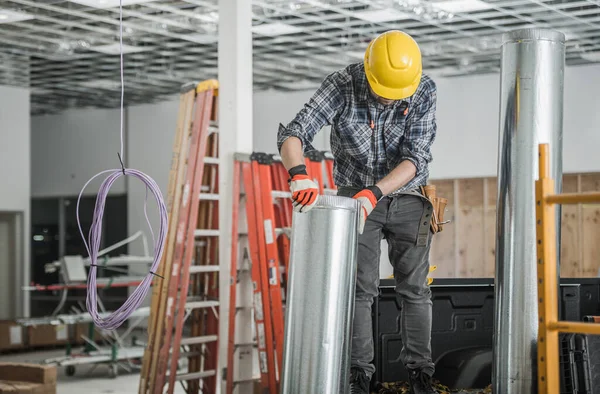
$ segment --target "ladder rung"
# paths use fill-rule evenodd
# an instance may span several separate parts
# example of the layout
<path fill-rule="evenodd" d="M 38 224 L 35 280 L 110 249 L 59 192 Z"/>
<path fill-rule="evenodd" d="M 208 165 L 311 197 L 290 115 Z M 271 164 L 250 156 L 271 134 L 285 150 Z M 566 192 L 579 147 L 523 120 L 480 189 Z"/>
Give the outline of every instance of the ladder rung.
<path fill-rule="evenodd" d="M 220 231 L 217 229 L 198 229 L 194 231 L 195 238 L 196 237 L 215 237 L 220 235 Z"/>
<path fill-rule="evenodd" d="M 277 236 L 285 233 L 286 234 L 290 235 L 291 233 L 291 228 L 289 227 L 285 227 L 287 228 L 275 228 L 275 233 Z"/>
<path fill-rule="evenodd" d="M 189 271 L 190 274 L 198 273 L 215 272 L 219 272 L 220 268 L 220 266 L 216 265 L 192 265 L 194 266 L 190 266 Z"/>
<path fill-rule="evenodd" d="M 193 352 L 180 352 L 179 355 L 180 358 L 186 358 L 199 356 L 203 355 L 203 352 L 199 351 L 195 351 Z"/>
<path fill-rule="evenodd" d="M 196 372 L 190 373 L 186 373 L 178 375 L 176 375 L 175 380 L 178 381 L 187 381 L 196 379 L 200 379 L 215 376 L 216 374 L 217 373 L 213 370 L 209 370 L 207 371 Z"/>
<path fill-rule="evenodd" d="M 218 129 L 219 130 L 217 125 L 215 125 L 211 124 L 208 129 L 209 133 L 210 134 L 214 133 L 218 133 Z"/>
<path fill-rule="evenodd" d="M 235 343 L 234 346 L 237 347 L 257 347 L 257 344 L 254 342 L 249 342 L 247 343 Z"/>
<path fill-rule="evenodd" d="M 272 197 L 275 198 L 289 198 L 291 197 L 291 193 L 286 191 L 273 190 L 272 193 Z M 324 193 L 322 194 L 329 195 L 337 195 L 337 190 L 335 189 L 324 189 Z"/>
<path fill-rule="evenodd" d="M 213 193 L 201 193 L 200 196 L 200 200 L 205 200 L 218 201 L 219 199 L 219 194 Z"/>
<path fill-rule="evenodd" d="M 260 380 L 260 378 L 256 377 L 258 378 L 250 378 L 246 379 L 234 380 L 234 384 L 248 383 Z"/>
<path fill-rule="evenodd" d="M 289 198 L 291 197 L 291 193 L 290 192 L 274 190 L 272 192 L 272 197 L 275 198 Z"/>
<path fill-rule="evenodd" d="M 198 309 L 214 307 L 220 306 L 218 301 L 189 301 L 191 302 L 186 302 L 186 306 L 185 304 L 186 309 Z"/>
<path fill-rule="evenodd" d="M 182 338 L 180 342 L 180 345 L 192 345 L 208 343 L 217 341 L 218 338 L 217 335 L 209 335 L 207 336 L 203 336 L 186 338 Z"/>
<path fill-rule="evenodd" d="M 207 164 L 218 165 L 219 163 L 219 158 L 217 157 L 211 157 L 209 156 L 204 158 L 204 163 Z"/>

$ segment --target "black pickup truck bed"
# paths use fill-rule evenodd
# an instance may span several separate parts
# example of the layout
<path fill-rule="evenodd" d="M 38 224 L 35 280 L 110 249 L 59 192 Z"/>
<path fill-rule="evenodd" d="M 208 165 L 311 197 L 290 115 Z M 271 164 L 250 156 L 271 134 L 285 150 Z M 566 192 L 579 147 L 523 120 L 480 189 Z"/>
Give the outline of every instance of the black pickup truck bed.
<path fill-rule="evenodd" d="M 480 388 L 489 385 L 491 381 L 491 355 L 494 320 L 494 292 L 493 279 L 435 279 L 431 286 L 433 303 L 432 345 L 433 358 L 436 363 L 436 377 L 443 383 L 450 386 L 457 385 L 463 387 L 468 384 L 473 388 Z M 394 291 L 394 280 L 386 279 L 380 282 L 380 294 L 373 304 L 373 318 L 376 372 L 371 382 L 390 382 L 407 380 L 406 372 L 399 358 L 401 346 L 399 317 L 400 305 L 398 298 Z M 585 315 L 600 315 L 600 278 L 585 278 L 583 279 L 561 279 L 561 288 L 559 315 L 562 320 L 580 321 Z"/>

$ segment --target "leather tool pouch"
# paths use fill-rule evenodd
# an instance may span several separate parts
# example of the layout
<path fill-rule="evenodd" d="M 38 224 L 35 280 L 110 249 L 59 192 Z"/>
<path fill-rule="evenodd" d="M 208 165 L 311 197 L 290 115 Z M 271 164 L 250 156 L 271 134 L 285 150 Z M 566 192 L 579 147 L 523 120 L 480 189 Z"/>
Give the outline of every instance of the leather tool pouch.
<path fill-rule="evenodd" d="M 431 229 L 434 234 L 443 231 L 443 225 L 450 221 L 444 221 L 444 214 L 446 206 L 448 201 L 446 198 L 438 197 L 436 194 L 436 185 L 428 185 L 426 186 L 421 186 L 420 189 L 422 194 L 432 203 L 433 209 L 433 216 L 431 219 Z"/>

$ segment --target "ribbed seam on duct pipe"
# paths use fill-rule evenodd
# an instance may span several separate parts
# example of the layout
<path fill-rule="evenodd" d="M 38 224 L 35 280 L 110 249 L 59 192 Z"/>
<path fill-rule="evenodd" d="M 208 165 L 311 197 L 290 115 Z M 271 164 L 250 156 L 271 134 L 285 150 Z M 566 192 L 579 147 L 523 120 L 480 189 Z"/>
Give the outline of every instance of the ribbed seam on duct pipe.
<path fill-rule="evenodd" d="M 565 57 L 564 35 L 556 31 L 544 29 L 524 29 L 506 33 L 503 37 L 501 68 L 501 84 L 499 140 L 496 260 L 495 293 L 495 324 L 493 370 L 493 392 L 505 394 L 534 394 L 536 386 L 536 357 L 538 328 L 536 266 L 535 180 L 538 176 L 538 143 L 549 143 L 551 151 L 551 177 L 556 180 L 556 193 L 561 191 L 562 163 L 563 93 Z M 557 214 L 557 236 L 560 241 L 560 210 Z"/>
<path fill-rule="evenodd" d="M 354 295 L 356 278 L 358 226 L 360 203 L 354 199 L 343 197 L 322 195 L 310 211 L 303 213 L 294 212 L 290 255 L 288 293 L 285 327 L 285 340 L 282 373 L 282 394 L 336 394 L 349 392 L 351 330 L 354 311 Z"/>

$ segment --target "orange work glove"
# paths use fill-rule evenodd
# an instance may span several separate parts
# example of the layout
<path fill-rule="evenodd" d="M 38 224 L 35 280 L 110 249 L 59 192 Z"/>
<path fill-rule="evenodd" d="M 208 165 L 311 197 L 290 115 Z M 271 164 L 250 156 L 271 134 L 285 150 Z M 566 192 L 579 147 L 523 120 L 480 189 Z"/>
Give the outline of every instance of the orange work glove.
<path fill-rule="evenodd" d="M 305 165 L 300 165 L 289 170 L 291 178 L 290 181 L 290 190 L 292 195 L 293 207 L 294 211 L 301 212 L 307 212 L 316 204 L 319 191 L 318 186 L 307 174 Z"/>
<path fill-rule="evenodd" d="M 367 217 L 372 212 L 376 205 L 378 201 L 383 195 L 380 189 L 376 186 L 373 186 L 362 190 L 358 193 L 353 196 L 353 198 L 361 202 L 361 209 L 359 223 L 359 234 L 363 233 Z"/>

